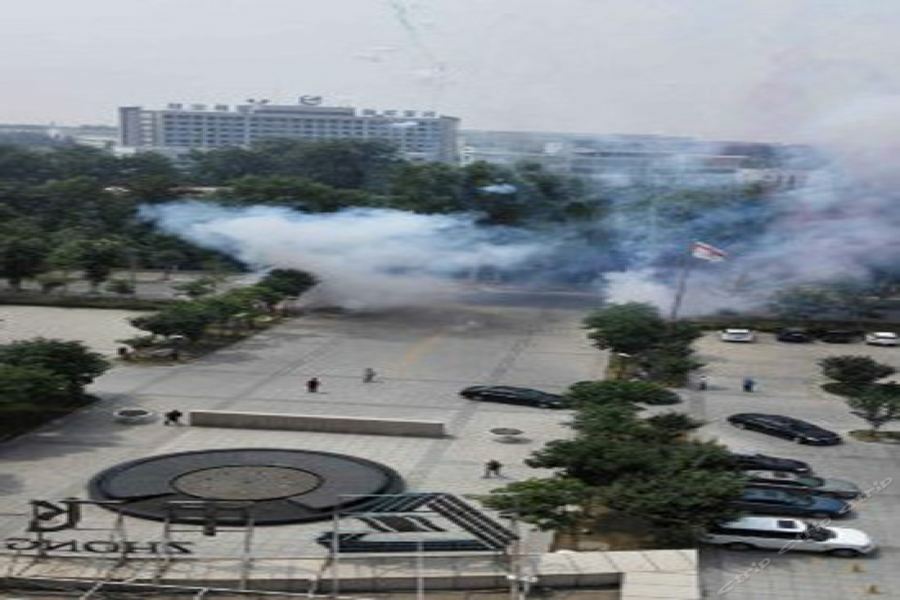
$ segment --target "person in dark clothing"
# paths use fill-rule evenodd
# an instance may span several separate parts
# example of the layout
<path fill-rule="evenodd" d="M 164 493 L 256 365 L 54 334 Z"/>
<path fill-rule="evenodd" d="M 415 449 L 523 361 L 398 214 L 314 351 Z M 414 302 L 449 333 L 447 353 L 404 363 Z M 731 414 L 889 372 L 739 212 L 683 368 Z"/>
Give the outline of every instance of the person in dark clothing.
<path fill-rule="evenodd" d="M 501 472 L 503 464 L 495 459 L 491 459 L 485 463 L 485 467 L 484 478 L 499 477 L 503 477 Z"/>
<path fill-rule="evenodd" d="M 308 393 L 317 393 L 320 387 L 320 382 L 317 377 L 313 377 L 307 381 L 306 385 Z"/>
<path fill-rule="evenodd" d="M 183 413 L 177 409 L 173 409 L 165 413 L 164 416 L 165 418 L 163 424 L 166 425 L 181 425 L 180 420 L 183 415 Z"/>
<path fill-rule="evenodd" d="M 755 381 L 749 377 L 745 377 L 743 381 L 743 392 L 753 392 L 755 385 Z"/>
<path fill-rule="evenodd" d="M 376 376 L 375 370 L 368 366 L 363 373 L 363 383 L 370 383 L 374 381 Z"/>

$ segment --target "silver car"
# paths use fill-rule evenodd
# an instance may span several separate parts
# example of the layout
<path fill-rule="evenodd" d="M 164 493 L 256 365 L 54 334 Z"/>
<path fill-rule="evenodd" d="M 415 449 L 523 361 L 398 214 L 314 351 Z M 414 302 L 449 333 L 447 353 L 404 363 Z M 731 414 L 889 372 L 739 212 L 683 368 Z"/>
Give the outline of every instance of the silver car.
<path fill-rule="evenodd" d="M 782 471 L 750 470 L 743 473 L 754 487 L 761 487 L 809 492 L 844 499 L 852 499 L 858 497 L 862 492 L 856 484 L 845 480 L 819 477 L 807 474 L 802 474 Z"/>
<path fill-rule="evenodd" d="M 900 339 L 896 333 L 892 332 L 874 332 L 872 333 L 866 334 L 865 339 L 866 344 L 870 345 L 887 346 L 898 346 L 900 343 Z"/>

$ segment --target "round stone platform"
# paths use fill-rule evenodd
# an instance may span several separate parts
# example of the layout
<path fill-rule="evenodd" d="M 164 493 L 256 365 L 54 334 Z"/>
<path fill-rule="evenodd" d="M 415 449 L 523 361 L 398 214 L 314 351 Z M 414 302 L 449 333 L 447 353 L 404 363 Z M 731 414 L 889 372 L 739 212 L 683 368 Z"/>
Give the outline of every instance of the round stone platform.
<path fill-rule="evenodd" d="M 88 485 L 91 499 L 105 501 L 125 501 L 120 505 L 104 505 L 111 509 L 134 517 L 163 520 L 170 514 L 171 502 L 202 501 L 236 502 L 250 507 L 254 523 L 259 525 L 304 522 L 328 519 L 337 510 L 351 505 L 356 509 L 376 499 L 373 495 L 396 493 L 403 490 L 402 478 L 386 465 L 351 456 L 314 451 L 248 448 L 186 452 L 150 457 L 117 465 L 95 475 Z M 238 525 L 245 523 L 245 514 L 240 511 L 221 510 L 216 518 L 221 524 Z M 204 519 L 201 513 L 177 510 L 171 513 L 173 522 L 199 522 Z"/>

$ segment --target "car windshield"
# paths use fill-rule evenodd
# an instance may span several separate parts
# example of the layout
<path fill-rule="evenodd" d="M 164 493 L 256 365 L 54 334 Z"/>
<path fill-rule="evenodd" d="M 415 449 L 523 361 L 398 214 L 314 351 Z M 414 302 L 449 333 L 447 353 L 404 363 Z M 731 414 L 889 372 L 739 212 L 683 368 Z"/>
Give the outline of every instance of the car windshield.
<path fill-rule="evenodd" d="M 825 541 L 836 537 L 836 533 L 832 530 L 827 528 L 813 525 L 810 525 L 805 532 L 805 536 L 815 541 Z"/>
<path fill-rule="evenodd" d="M 805 486 L 810 487 L 822 487 L 824 484 L 824 480 L 820 478 L 816 477 L 808 476 L 803 477 L 795 478 L 795 481 Z"/>

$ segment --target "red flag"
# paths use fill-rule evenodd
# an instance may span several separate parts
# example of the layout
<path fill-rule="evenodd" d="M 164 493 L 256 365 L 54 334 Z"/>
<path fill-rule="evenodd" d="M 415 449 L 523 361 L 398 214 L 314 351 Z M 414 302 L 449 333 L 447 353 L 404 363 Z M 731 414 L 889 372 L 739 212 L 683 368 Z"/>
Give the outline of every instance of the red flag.
<path fill-rule="evenodd" d="M 711 245 L 698 241 L 693 244 L 691 251 L 692 256 L 699 259 L 708 261 L 717 262 L 724 261 L 728 254 L 724 251 Z"/>

